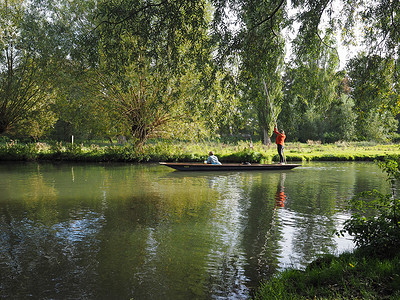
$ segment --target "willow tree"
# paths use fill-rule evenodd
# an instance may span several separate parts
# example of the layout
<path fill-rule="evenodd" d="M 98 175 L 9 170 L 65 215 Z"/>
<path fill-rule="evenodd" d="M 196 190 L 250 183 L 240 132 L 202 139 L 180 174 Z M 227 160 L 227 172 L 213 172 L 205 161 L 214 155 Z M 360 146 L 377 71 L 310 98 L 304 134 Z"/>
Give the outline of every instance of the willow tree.
<path fill-rule="evenodd" d="M 327 136 L 331 139 L 346 138 L 355 138 L 354 134 L 350 137 L 355 125 L 355 112 L 364 110 L 365 103 L 374 103 L 381 101 L 380 111 L 381 117 L 375 118 L 373 124 L 380 128 L 378 120 L 385 116 L 387 124 L 393 125 L 393 111 L 397 111 L 397 102 L 389 99 L 396 99 L 398 94 L 396 81 L 392 81 L 391 95 L 387 91 L 387 72 L 391 67 L 382 72 L 376 68 L 369 74 L 366 65 L 373 66 L 377 61 L 375 55 L 379 55 L 383 61 L 399 58 L 400 37 L 397 25 L 399 21 L 400 6 L 397 1 L 383 1 L 344 0 L 340 1 L 326 0 L 298 0 L 290 2 L 294 10 L 293 20 L 297 21 L 299 25 L 298 33 L 293 46 L 294 54 L 293 63 L 287 73 L 288 84 L 286 93 L 291 99 L 286 98 L 286 107 L 292 110 L 293 114 L 286 120 L 293 121 L 297 119 L 298 128 L 293 130 L 298 134 L 302 132 L 313 133 L 313 137 L 323 139 Z M 348 67 L 351 76 L 358 79 L 350 81 L 354 84 L 362 84 L 358 87 L 353 85 L 353 93 L 340 98 L 336 90 L 340 79 L 337 75 L 339 53 L 335 50 L 339 42 L 332 39 L 336 34 L 341 34 L 343 45 L 354 45 L 356 40 L 365 46 L 365 50 L 370 58 L 370 63 L 365 62 L 369 59 L 353 60 Z M 381 72 L 381 80 L 375 80 L 375 85 L 383 80 L 382 94 L 373 99 L 365 94 L 363 99 L 358 98 L 362 93 L 354 94 L 364 89 L 366 81 L 373 81 L 374 74 Z M 333 118 L 345 120 L 346 126 L 338 126 L 337 122 L 329 122 Z M 357 126 L 361 136 L 366 134 L 361 131 L 360 121 Z M 334 132 L 330 127 L 336 127 L 343 132 Z M 343 114 L 334 117 L 333 111 Z M 363 34 L 357 36 L 359 29 Z M 360 73 L 365 80 L 360 80 Z M 365 130 L 372 127 L 365 126 Z M 368 122 L 374 120 L 370 117 Z"/>
<path fill-rule="evenodd" d="M 96 8 L 97 0 L 29 0 L 33 4 L 29 9 L 29 18 L 38 23 L 37 29 L 29 31 L 31 43 L 39 54 L 46 67 L 45 80 L 51 87 L 51 92 L 55 95 L 50 107 L 56 117 L 56 122 L 51 133 L 53 138 L 69 140 L 72 134 L 80 138 L 90 137 L 94 135 L 105 135 L 105 117 L 97 108 L 97 104 L 92 95 L 91 77 L 95 74 L 95 70 L 98 66 L 98 38 L 93 19 L 93 15 Z"/>
<path fill-rule="evenodd" d="M 0 2 L 0 134 L 12 130 L 12 132 L 23 130 L 26 135 L 39 136 L 56 121 L 57 117 L 52 111 L 60 91 L 64 92 L 77 86 L 77 82 L 68 81 L 68 85 L 64 84 L 67 72 L 72 77 L 79 71 L 84 72 L 88 67 L 88 56 L 96 56 L 92 24 L 88 18 L 93 8 L 94 1 L 34 0 L 9 0 Z"/>
<path fill-rule="evenodd" d="M 273 116 L 279 116 L 282 94 L 282 77 L 285 50 L 284 52 L 285 43 L 282 34 L 284 23 L 286 17 L 284 1 L 239 1 L 240 9 L 239 18 L 244 25 L 238 36 L 241 40 L 238 46 L 237 52 L 240 63 L 239 67 L 240 73 L 239 80 L 244 99 L 249 105 L 250 110 L 249 115 L 255 117 L 257 127 L 263 138 L 265 144 L 270 144 L 270 136 L 272 132 L 274 120 Z M 264 90 L 263 82 L 265 81 L 267 87 L 267 91 Z"/>
<path fill-rule="evenodd" d="M 100 35 L 100 50 L 102 54 L 102 72 L 112 79 L 106 81 L 108 99 L 115 104 L 116 111 L 125 121 L 136 143 L 140 145 L 149 137 L 158 132 L 161 127 L 182 115 L 177 104 L 182 103 L 182 91 L 185 87 L 179 82 L 180 78 L 193 69 L 201 70 L 207 67 L 207 62 L 210 56 L 209 39 L 207 34 L 208 16 L 208 7 L 206 1 L 152 1 L 122 0 L 117 2 L 107 1 L 99 1 L 97 19 L 98 25 L 97 29 Z M 130 105 L 126 106 L 128 97 Z"/>
<path fill-rule="evenodd" d="M 400 93 L 398 89 L 398 71 L 396 68 L 394 59 L 388 58 L 385 59 L 377 55 L 371 56 L 361 54 L 350 60 L 347 67 L 350 80 L 351 96 L 354 100 L 355 104 L 355 110 L 357 117 L 356 123 L 357 131 L 357 138 L 360 140 L 372 140 L 385 141 L 395 132 L 399 122 L 395 118 L 400 112 Z"/>
<path fill-rule="evenodd" d="M 33 24 L 28 19 L 26 1 L 20 0 L 10 0 L 0 2 L 0 134 L 16 128 L 21 122 L 32 116 L 32 112 L 40 112 L 46 105 L 47 94 L 45 92 L 43 77 L 43 66 L 40 60 L 40 55 L 33 49 L 27 36 L 28 26 Z"/>
<path fill-rule="evenodd" d="M 309 42 L 316 38 L 323 42 L 326 35 L 339 34 L 345 46 L 352 46 L 356 45 L 363 46 L 364 52 L 368 55 L 378 55 L 384 57 L 399 57 L 399 52 L 400 36 L 398 26 L 400 19 L 400 4 L 396 1 L 379 0 L 375 1 L 355 0 L 295 0 L 291 2 L 293 7 L 296 12 L 294 16 L 295 20 L 298 21 L 300 26 L 298 31 L 301 36 L 301 45 L 304 52 L 308 52 L 313 44 Z"/>
<path fill-rule="evenodd" d="M 113 79 L 108 76 L 103 76 L 99 83 L 103 86 L 100 96 L 104 100 L 103 105 L 116 123 L 115 127 L 119 129 L 119 134 L 128 134 L 132 135 L 136 146 L 141 147 L 146 140 L 151 137 L 157 136 L 172 119 L 177 117 L 179 103 L 175 100 L 176 86 L 173 75 L 160 74 L 153 69 L 149 61 L 143 57 L 136 63 L 132 63 L 125 71 L 123 81 Z"/>
<path fill-rule="evenodd" d="M 293 57 L 286 70 L 285 77 L 285 97 L 282 115 L 291 132 L 302 142 L 309 140 L 332 141 L 335 139 L 349 139 L 348 134 L 353 134 L 352 128 L 347 122 L 355 120 L 347 114 L 347 120 L 340 125 L 335 120 L 343 120 L 342 114 L 349 111 L 345 107 L 346 98 L 341 96 L 339 86 L 343 78 L 343 74 L 337 71 L 339 62 L 336 50 L 336 40 L 330 35 L 325 35 L 322 40 L 316 35 L 308 38 L 309 42 L 305 50 L 303 42 L 304 36 L 300 32 L 299 36 L 294 39 L 293 44 Z M 336 130 L 339 126 L 344 132 L 337 133 Z"/>

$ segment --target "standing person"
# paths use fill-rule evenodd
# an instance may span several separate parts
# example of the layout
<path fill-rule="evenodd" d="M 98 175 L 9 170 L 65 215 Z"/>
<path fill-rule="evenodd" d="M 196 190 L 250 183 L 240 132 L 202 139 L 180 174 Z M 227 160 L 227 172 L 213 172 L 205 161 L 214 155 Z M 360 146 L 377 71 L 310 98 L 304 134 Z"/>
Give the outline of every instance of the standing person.
<path fill-rule="evenodd" d="M 213 151 L 210 151 L 209 154 L 209 156 L 206 162 L 207 164 L 220 165 L 221 165 L 221 164 L 218 159 L 217 156 L 214 155 Z"/>
<path fill-rule="evenodd" d="M 284 147 L 284 141 L 286 137 L 284 130 L 282 129 L 279 131 L 278 132 L 277 125 L 278 124 L 275 124 L 274 133 L 278 134 L 277 135 L 276 141 L 278 153 L 280 158 L 280 163 L 283 164 L 285 163 L 284 155 L 283 151 Z"/>

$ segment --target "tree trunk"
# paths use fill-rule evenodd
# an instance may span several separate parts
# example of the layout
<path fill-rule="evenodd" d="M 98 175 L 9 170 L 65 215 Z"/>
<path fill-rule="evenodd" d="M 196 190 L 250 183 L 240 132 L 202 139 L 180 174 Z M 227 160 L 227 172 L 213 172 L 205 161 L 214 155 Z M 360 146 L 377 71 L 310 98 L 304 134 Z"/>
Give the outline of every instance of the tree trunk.
<path fill-rule="evenodd" d="M 271 140 L 268 134 L 268 132 L 264 127 L 263 131 L 264 135 L 264 145 L 270 146 L 271 144 Z"/>

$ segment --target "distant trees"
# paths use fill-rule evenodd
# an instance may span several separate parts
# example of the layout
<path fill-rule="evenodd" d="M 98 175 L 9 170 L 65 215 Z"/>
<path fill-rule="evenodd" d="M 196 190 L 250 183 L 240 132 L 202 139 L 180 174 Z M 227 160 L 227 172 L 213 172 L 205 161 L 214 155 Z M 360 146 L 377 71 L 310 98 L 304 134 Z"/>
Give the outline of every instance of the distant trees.
<path fill-rule="evenodd" d="M 281 117 L 289 134 L 302 142 L 309 140 L 317 140 L 325 142 L 333 142 L 339 140 L 349 140 L 353 139 L 354 129 L 352 126 L 354 119 L 351 106 L 350 91 L 344 93 L 340 86 L 344 79 L 344 72 L 337 72 L 338 60 L 334 46 L 334 41 L 328 36 L 322 41 L 315 35 L 308 46 L 308 51 L 305 51 L 300 37 L 294 41 L 294 46 L 295 58 L 286 70 L 285 79 L 285 96 L 282 107 Z"/>
<path fill-rule="evenodd" d="M 355 112 L 357 116 L 356 125 L 357 138 L 361 140 L 386 140 L 397 130 L 398 122 L 395 118 L 400 112 L 400 95 L 398 89 L 398 72 L 393 58 L 383 58 L 377 55 L 369 56 L 361 54 L 349 61 L 348 68 L 348 72 L 350 80 L 351 93 L 354 103 Z"/>
<path fill-rule="evenodd" d="M 398 105 L 399 96 L 398 83 L 399 70 L 394 57 L 398 57 L 398 46 L 400 41 L 396 24 L 400 10 L 400 5 L 396 2 L 379 1 L 368 3 L 356 0 L 347 0 L 336 2 L 329 0 L 301 0 L 292 2 L 295 13 L 294 17 L 299 23 L 299 32 L 294 43 L 294 64 L 286 72 L 285 100 L 282 109 L 282 115 L 294 138 L 299 140 L 316 139 L 325 142 L 333 142 L 339 140 L 386 140 L 391 138 L 398 125 L 395 117 L 399 114 Z M 331 38 L 335 33 L 340 32 L 346 45 L 352 45 L 361 37 L 356 35 L 360 29 L 363 33 L 367 53 L 361 54 L 350 61 L 343 72 L 337 71 L 337 44 Z"/>

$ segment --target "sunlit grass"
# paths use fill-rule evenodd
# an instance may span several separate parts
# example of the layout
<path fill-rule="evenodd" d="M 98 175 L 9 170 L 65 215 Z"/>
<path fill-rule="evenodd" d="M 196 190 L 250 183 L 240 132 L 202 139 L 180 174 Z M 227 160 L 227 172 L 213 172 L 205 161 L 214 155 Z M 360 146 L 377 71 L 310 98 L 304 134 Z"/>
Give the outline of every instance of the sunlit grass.
<path fill-rule="evenodd" d="M 384 259 L 365 256 L 358 252 L 354 253 L 346 253 L 336 257 L 332 255 L 323 256 L 312 263 L 304 270 L 297 270 L 291 269 L 284 271 L 262 285 L 256 294 L 255 299 L 400 299 L 400 256 Z"/>
<path fill-rule="evenodd" d="M 72 144 L 59 142 L 23 143 L 12 141 L 5 141 L 0 144 L 0 160 L 35 160 L 39 159 L 58 160 L 101 161 L 121 161 L 144 162 L 173 161 L 180 161 L 184 162 L 195 161 L 200 162 L 206 159 L 209 151 L 213 151 L 219 158 L 221 162 L 242 162 L 246 161 L 266 163 L 278 160 L 276 145 L 265 146 L 260 142 L 239 141 L 234 143 L 227 143 L 216 141 L 208 141 L 190 142 L 171 140 L 152 140 L 139 149 L 134 148 L 131 144 L 118 145 L 104 142 L 90 143 L 78 143 Z M 386 157 L 400 155 L 400 147 L 396 144 L 379 144 L 362 142 L 325 144 L 310 141 L 306 143 L 286 143 L 285 148 L 285 154 L 287 161 L 319 161 L 323 160 L 332 161 L 345 161 L 380 160 Z"/>

